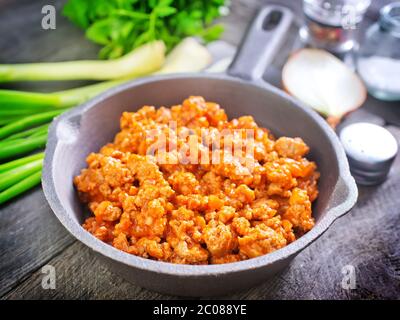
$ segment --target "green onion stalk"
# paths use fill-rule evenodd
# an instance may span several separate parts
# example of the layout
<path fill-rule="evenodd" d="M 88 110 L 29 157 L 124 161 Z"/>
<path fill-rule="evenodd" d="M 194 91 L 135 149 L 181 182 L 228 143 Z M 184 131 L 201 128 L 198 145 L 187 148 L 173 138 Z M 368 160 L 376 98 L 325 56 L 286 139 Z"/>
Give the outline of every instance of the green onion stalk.
<path fill-rule="evenodd" d="M 66 80 L 111 80 L 136 77 L 148 74 L 160 69 L 164 62 L 165 54 L 165 44 L 161 41 L 155 41 L 145 44 L 122 57 L 117 59 L 104 61 L 98 60 L 89 60 L 62 62 L 17 64 L 0 65 L 0 82 L 25 81 L 43 81 Z"/>
<path fill-rule="evenodd" d="M 29 156 L 28 156 L 12 161 L 2 164 L 0 164 L 0 174 L 1 174 L 8 171 L 18 167 L 34 161 L 39 160 L 44 158 L 44 153 L 42 152 Z"/>
<path fill-rule="evenodd" d="M 43 159 L 38 159 L 15 168 L 1 174 L 0 175 L 0 191 L 2 191 L 15 184 L 21 180 L 40 170 L 41 170 L 43 161 Z"/>
<path fill-rule="evenodd" d="M 38 125 L 41 125 L 50 121 L 56 116 L 60 114 L 66 110 L 64 109 L 59 109 L 28 116 L 0 128 L 0 139 L 4 139 L 13 134 Z M 0 142 L 0 147 L 4 143 L 8 142 Z"/>
<path fill-rule="evenodd" d="M 0 90 L 0 120 L 4 117 L 15 121 L 24 116 L 34 113 L 46 111 L 56 108 L 63 109 L 72 107 L 83 103 L 102 92 L 125 81 L 123 80 L 116 80 L 114 81 L 108 81 L 73 89 L 50 93 L 39 93 L 23 91 L 7 90 Z"/>
<path fill-rule="evenodd" d="M 69 108 L 83 103 L 110 88 L 127 81 L 136 78 L 131 76 L 109 81 L 107 81 L 74 89 L 67 90 L 51 93 L 39 93 L 8 90 L 0 90 L 0 120 L 4 117 L 11 122 L 19 119 L 23 116 L 56 108 Z M 157 62 L 158 68 L 151 74 L 164 74 L 173 73 L 196 72 L 200 71 L 207 67 L 211 61 L 211 57 L 207 49 L 192 38 L 187 38 L 174 48 L 166 58 L 165 62 L 162 66 Z M 146 59 L 141 58 L 141 63 L 148 63 L 152 58 L 150 54 Z M 44 64 L 38 63 L 39 67 Z M 101 70 L 96 71 L 101 73 Z"/>
<path fill-rule="evenodd" d="M 0 205 L 11 199 L 21 194 L 39 184 L 41 180 L 41 173 L 44 153 L 40 153 L 18 159 L 4 164 L 0 164 Z"/>
<path fill-rule="evenodd" d="M 37 149 L 45 147 L 47 140 L 47 133 L 41 135 L 29 138 L 28 139 L 24 138 L 0 143 L 0 160 L 10 159 L 36 150 Z"/>
<path fill-rule="evenodd" d="M 0 192 L 0 204 L 2 204 L 11 199 L 23 193 L 39 184 L 41 180 L 41 170 L 38 171 L 18 182 L 9 188 L 4 190 L 5 191 Z"/>
<path fill-rule="evenodd" d="M 7 141 L 19 139 L 21 138 L 32 137 L 39 135 L 48 131 L 49 125 L 50 124 L 46 124 L 36 127 L 17 133 L 13 134 L 4 139 L 3 141 Z"/>

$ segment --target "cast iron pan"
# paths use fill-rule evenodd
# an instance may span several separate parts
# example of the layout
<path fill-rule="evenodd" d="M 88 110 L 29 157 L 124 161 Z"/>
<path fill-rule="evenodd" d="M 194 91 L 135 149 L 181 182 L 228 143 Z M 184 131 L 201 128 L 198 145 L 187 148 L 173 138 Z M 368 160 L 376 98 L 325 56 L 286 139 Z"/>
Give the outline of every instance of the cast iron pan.
<path fill-rule="evenodd" d="M 190 74 L 150 77 L 133 81 L 114 88 L 57 118 L 50 128 L 43 173 L 42 183 L 47 200 L 60 221 L 73 236 L 98 253 L 109 265 L 112 270 L 138 285 L 164 293 L 185 296 L 203 296 L 220 295 L 259 284 L 287 266 L 294 257 L 326 231 L 333 221 L 351 209 L 357 198 L 357 187 L 349 171 L 347 159 L 335 134 L 320 116 L 286 94 L 261 80 L 263 72 L 283 41 L 282 35 L 287 32 L 292 21 L 291 11 L 279 6 L 268 6 L 261 10 L 248 31 L 246 39 L 227 74 Z M 301 136 L 311 148 L 310 158 L 317 162 L 321 177 L 319 184 L 320 195 L 313 208 L 316 225 L 312 230 L 296 241 L 285 247 L 270 254 L 244 261 L 220 265 L 192 266 L 153 261 L 125 253 L 97 239 L 81 227 L 86 209 L 81 204 L 73 185 L 73 178 L 86 166 L 85 159 L 90 152 L 97 152 L 101 146 L 112 140 L 119 127 L 119 119 L 123 111 L 134 111 L 143 105 L 166 106 L 177 104 L 190 95 L 202 95 L 209 101 L 218 102 L 227 112 L 229 117 L 238 117 L 242 115 L 252 115 L 261 126 L 271 129 L 276 136 Z"/>

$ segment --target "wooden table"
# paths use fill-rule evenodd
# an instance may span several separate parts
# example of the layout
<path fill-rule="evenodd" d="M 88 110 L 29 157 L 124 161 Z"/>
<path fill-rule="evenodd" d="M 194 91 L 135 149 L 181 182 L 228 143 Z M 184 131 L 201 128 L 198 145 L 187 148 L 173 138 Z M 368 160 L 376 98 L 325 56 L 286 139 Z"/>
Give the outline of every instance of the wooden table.
<path fill-rule="evenodd" d="M 233 295 L 226 298 L 253 299 L 364 299 L 400 298 L 400 157 L 398 157 L 388 180 L 382 185 L 375 187 L 360 187 L 360 196 L 357 204 L 352 211 L 334 223 L 322 237 L 299 255 L 287 269 L 272 279 L 253 289 Z M 178 298 L 160 294 L 135 286 L 109 271 L 90 250 L 72 237 L 58 221 L 46 202 L 41 187 L 37 188 L 0 208 L 0 296 L 5 299 L 48 299 L 137 299 Z M 0 62 L 52 61 L 95 57 L 98 48 L 85 40 L 82 32 L 58 15 L 56 30 L 46 31 L 41 29 L 41 8 L 44 4 L 55 3 L 59 13 L 64 1 L 54 1 L 0 0 Z M 400 140 L 400 129 L 394 125 L 400 125 L 400 103 L 384 103 L 370 98 L 365 106 L 348 117 L 345 122 L 364 120 L 384 125 Z M 238 45 L 248 23 L 256 9 L 263 2 L 252 0 L 237 0 L 232 3 L 231 14 L 223 19 L 227 27 L 224 39 Z M 44 276 L 42 267 L 46 265 L 53 265 L 56 271 L 56 290 L 44 290 L 40 284 Z M 356 289 L 342 289 L 342 270 L 347 264 L 355 267 Z M 41 90 L 53 90 L 77 85 L 77 82 L 65 84 L 19 84 L 8 87 Z M 286 57 L 280 55 L 266 73 L 266 79 L 279 86 L 279 69 Z M 300 14 L 299 1 L 285 1 L 295 10 Z M 296 39 L 297 34 L 296 29 L 288 35 L 288 43 Z"/>

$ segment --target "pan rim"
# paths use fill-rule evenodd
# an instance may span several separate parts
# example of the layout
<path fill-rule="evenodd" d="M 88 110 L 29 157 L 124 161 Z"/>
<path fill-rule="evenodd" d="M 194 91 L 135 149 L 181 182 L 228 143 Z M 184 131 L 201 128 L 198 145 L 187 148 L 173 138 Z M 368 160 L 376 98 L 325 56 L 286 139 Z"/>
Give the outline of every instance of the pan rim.
<path fill-rule="evenodd" d="M 110 259 L 131 267 L 147 271 L 183 277 L 212 276 L 253 270 L 265 267 L 293 256 L 303 250 L 322 235 L 336 219 L 340 217 L 350 210 L 357 201 L 358 191 L 354 180 L 350 173 L 349 167 L 345 153 L 335 133 L 323 119 L 313 110 L 279 89 L 261 81 L 251 83 L 247 81 L 224 74 L 192 74 L 161 75 L 133 80 L 112 88 L 85 103 L 70 110 L 57 117 L 49 128 L 49 138 L 46 147 L 42 178 L 42 184 L 45 196 L 51 208 L 64 227 L 78 240 L 96 252 Z M 58 143 L 56 132 L 58 124 L 63 120 L 78 114 L 82 114 L 95 107 L 103 100 L 133 87 L 159 81 L 177 80 L 178 79 L 213 79 L 230 81 L 268 91 L 279 96 L 294 105 L 300 108 L 324 131 L 331 142 L 337 157 L 339 178 L 330 197 L 331 200 L 340 190 L 346 190 L 347 194 L 346 199 L 328 210 L 325 215 L 309 232 L 290 244 L 278 250 L 262 256 L 242 261 L 217 265 L 194 265 L 176 264 L 143 258 L 119 250 L 101 241 L 82 228 L 79 223 L 69 218 L 70 215 L 62 205 L 57 194 L 53 178 L 53 159 Z"/>

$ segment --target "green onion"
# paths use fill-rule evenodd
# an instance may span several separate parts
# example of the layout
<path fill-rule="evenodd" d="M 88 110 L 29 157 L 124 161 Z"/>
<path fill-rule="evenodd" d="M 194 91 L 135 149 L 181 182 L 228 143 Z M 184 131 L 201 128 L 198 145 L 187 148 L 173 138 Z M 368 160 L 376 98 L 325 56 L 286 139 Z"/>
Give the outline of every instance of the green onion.
<path fill-rule="evenodd" d="M 2 89 L 4 90 L 0 90 L 0 110 L 7 110 L 11 109 L 15 110 L 14 106 L 17 107 L 21 110 L 30 110 L 31 107 L 41 108 L 56 107 L 60 106 L 60 98 L 57 94 L 45 93 L 24 92 L 22 91 L 8 90 Z"/>
<path fill-rule="evenodd" d="M 95 60 L 70 61 L 66 62 L 40 63 L 5 65 L 0 65 L 0 82 L 23 81 L 73 80 L 111 80 L 144 75 L 158 70 L 164 64 L 165 50 L 165 44 L 161 41 L 154 41 L 139 47 L 131 52 L 120 58 L 106 61 Z"/>
<path fill-rule="evenodd" d="M 48 132 L 48 131 L 50 124 L 46 124 L 48 125 L 41 126 L 37 128 L 37 130 L 30 135 L 28 136 L 31 137 L 35 137 L 39 136 L 43 134 L 47 134 Z"/>
<path fill-rule="evenodd" d="M 12 117 L 16 118 L 30 115 L 34 113 L 37 113 L 37 110 L 35 110 L 24 108 L 14 108 L 10 107 L 9 109 L 5 109 L 4 107 L 2 108 L 0 108 L 0 118 Z M 47 110 L 43 108 L 43 111 L 47 111 Z"/>
<path fill-rule="evenodd" d="M 86 86 L 79 88 L 62 91 L 55 93 L 59 98 L 60 103 L 59 107 L 63 108 L 68 107 L 72 107 L 81 104 L 103 92 L 108 89 L 122 83 L 127 80 L 116 80 L 114 81 L 108 81 Z M 1 100 L 1 93 L 0 95 L 0 102 Z"/>
<path fill-rule="evenodd" d="M 0 141 L 0 151 L 5 147 L 11 145 L 12 145 L 17 141 L 15 140 L 19 140 L 20 141 L 24 139 L 22 138 L 21 138 L 14 140 L 15 139 L 8 140 L 4 140 Z"/>
<path fill-rule="evenodd" d="M 0 142 L 0 143 L 3 142 L 22 138 L 29 137 L 36 135 L 38 134 L 36 133 L 42 133 L 47 131 L 49 127 L 50 124 L 46 124 L 26 130 L 9 136 Z"/>
<path fill-rule="evenodd" d="M 21 119 L 21 117 L 19 116 L 3 116 L 5 117 L 0 117 L 0 126 L 8 125 L 9 124 L 16 121 Z"/>
<path fill-rule="evenodd" d="M 24 157 L 19 159 L 2 164 L 0 164 L 0 173 L 13 169 L 31 162 L 39 159 L 43 159 L 44 157 L 44 153 L 38 153 L 33 155 Z"/>
<path fill-rule="evenodd" d="M 0 191 L 2 191 L 7 188 L 15 184 L 30 175 L 34 173 L 42 168 L 43 160 L 44 159 L 39 159 L 37 160 L 36 160 L 26 164 L 0 174 Z"/>
<path fill-rule="evenodd" d="M 8 110 L 17 108 L 23 112 L 31 113 L 42 112 L 54 108 L 67 108 L 81 104 L 110 88 L 129 80 L 135 78 L 133 77 L 117 80 L 104 82 L 79 88 L 50 93 L 43 93 L 25 92 L 9 90 L 0 90 L 0 116 L 2 111 L 8 112 Z M 162 68 L 152 74 L 160 74 L 184 72 L 196 72 L 205 68 L 210 62 L 211 58 L 206 48 L 193 39 L 189 38 L 184 40 L 172 50 L 166 59 Z"/>
<path fill-rule="evenodd" d="M 30 176 L 22 180 L 11 187 L 5 190 L 0 193 L 0 204 L 1 204 L 13 198 L 26 191 L 39 184 L 41 180 L 41 170 L 36 172 Z"/>
<path fill-rule="evenodd" d="M 10 135 L 21 131 L 50 121 L 56 116 L 65 111 L 64 109 L 57 110 L 41 113 L 34 115 L 26 117 L 11 123 L 1 128 L 0 129 L 0 139 L 10 136 Z"/>
<path fill-rule="evenodd" d="M 50 93 L 39 93 L 24 91 L 4 90 L 0 90 L 0 119 L 2 114 L 12 116 L 10 113 L 17 109 L 16 113 L 24 113 L 28 114 L 46 111 L 55 108 L 68 108 L 82 103 L 104 91 L 123 82 L 122 80 L 118 81 L 109 81 L 74 89 Z"/>
<path fill-rule="evenodd" d="M 43 135 L 35 137 L 29 138 L 19 139 L 3 142 L 0 143 L 0 160 L 10 158 L 30 152 L 36 149 L 46 146 L 47 134 L 43 134 Z"/>

